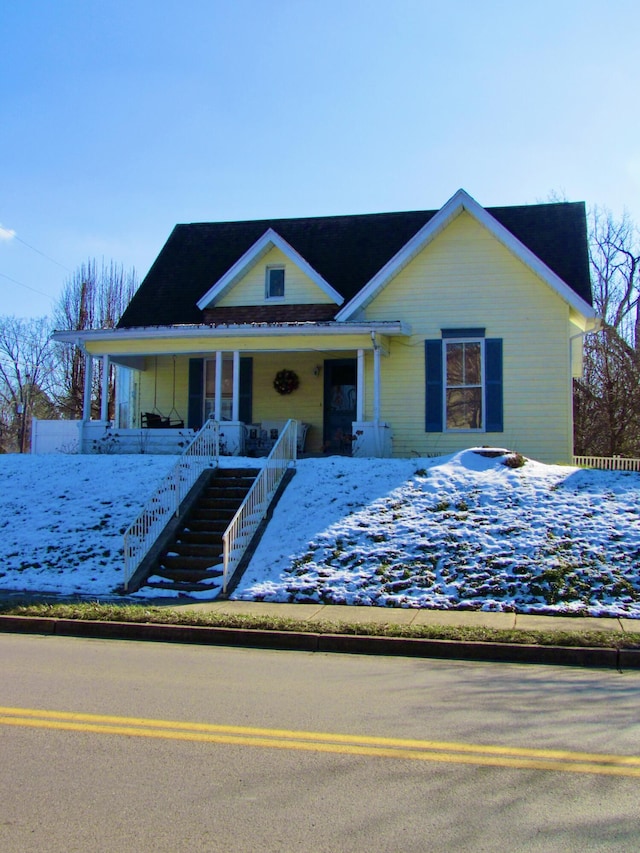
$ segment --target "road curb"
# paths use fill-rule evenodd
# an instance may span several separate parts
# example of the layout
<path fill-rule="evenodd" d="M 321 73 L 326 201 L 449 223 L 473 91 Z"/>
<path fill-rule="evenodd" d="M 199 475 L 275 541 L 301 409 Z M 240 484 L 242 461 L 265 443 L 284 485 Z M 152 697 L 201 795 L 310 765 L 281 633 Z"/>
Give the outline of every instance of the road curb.
<path fill-rule="evenodd" d="M 0 631 L 14 633 L 23 633 L 54 634 L 56 626 L 57 619 L 48 617 L 14 616 L 4 615 L 0 615 Z"/>
<path fill-rule="evenodd" d="M 149 641 L 347 654 L 370 654 L 458 660 L 528 663 L 618 669 L 640 669 L 640 649 L 625 649 L 590 647 L 548 646 L 464 641 L 291 631 L 150 623 L 122 622 L 41 617 L 0 615 L 0 632 L 26 634 L 24 633 L 92 638 Z"/>

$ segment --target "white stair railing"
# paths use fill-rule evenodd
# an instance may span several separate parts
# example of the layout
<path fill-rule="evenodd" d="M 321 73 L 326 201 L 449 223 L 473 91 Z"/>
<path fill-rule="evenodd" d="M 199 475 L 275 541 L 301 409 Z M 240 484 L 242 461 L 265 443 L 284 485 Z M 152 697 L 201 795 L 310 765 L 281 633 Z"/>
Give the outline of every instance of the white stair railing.
<path fill-rule="evenodd" d="M 275 494 L 287 470 L 297 457 L 297 421 L 289 419 L 272 449 L 254 483 L 223 535 L 223 594 L 225 593 L 245 551 L 264 517 Z"/>
<path fill-rule="evenodd" d="M 219 423 L 209 419 L 194 438 L 147 502 L 138 517 L 124 533 L 124 590 L 128 592 L 128 586 L 132 576 L 150 550 L 173 516 L 178 514 L 182 502 L 199 477 L 206 469 L 218 467 L 220 432 Z"/>

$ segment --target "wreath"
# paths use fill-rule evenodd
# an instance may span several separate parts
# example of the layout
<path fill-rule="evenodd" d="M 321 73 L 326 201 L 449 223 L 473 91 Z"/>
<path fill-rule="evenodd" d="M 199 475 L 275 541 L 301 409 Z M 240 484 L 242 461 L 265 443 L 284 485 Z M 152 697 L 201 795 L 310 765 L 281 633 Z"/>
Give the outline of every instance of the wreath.
<path fill-rule="evenodd" d="M 289 394 L 296 390 L 299 386 L 299 379 L 297 375 L 293 370 L 283 369 L 276 374 L 273 384 L 274 388 L 279 394 L 284 395 Z"/>

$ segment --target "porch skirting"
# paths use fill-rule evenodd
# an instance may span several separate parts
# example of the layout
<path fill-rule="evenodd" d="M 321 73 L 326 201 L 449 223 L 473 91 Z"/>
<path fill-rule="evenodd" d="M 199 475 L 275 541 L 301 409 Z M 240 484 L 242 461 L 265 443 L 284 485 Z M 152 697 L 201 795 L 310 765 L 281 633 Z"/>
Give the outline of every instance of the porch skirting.
<path fill-rule="evenodd" d="M 109 421 L 58 421 L 34 419 L 31 452 L 37 454 L 52 453 L 149 454 L 180 454 L 192 440 L 196 433 L 192 428 L 166 428 L 154 429 L 144 428 L 122 429 L 113 427 Z M 352 455 L 359 458 L 388 457 L 392 456 L 392 432 L 389 424 L 360 421 L 352 424 Z M 225 455 L 235 456 L 245 454 L 245 426 L 240 420 L 220 423 L 220 450 Z M 300 453 L 304 447 L 304 439 L 299 446 Z"/>

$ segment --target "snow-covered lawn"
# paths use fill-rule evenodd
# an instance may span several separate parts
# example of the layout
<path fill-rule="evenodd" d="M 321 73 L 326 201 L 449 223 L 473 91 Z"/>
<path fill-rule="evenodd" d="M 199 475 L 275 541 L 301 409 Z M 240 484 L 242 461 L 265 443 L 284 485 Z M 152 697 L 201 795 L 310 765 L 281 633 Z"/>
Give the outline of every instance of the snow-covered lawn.
<path fill-rule="evenodd" d="M 445 458 L 402 460 L 360 460 L 338 457 L 302 459 L 233 598 L 275 601 L 312 601 L 387 606 L 485 609 L 640 616 L 640 474 L 590 471 L 544 465 L 528 459 L 522 468 L 507 468 L 504 457 L 490 458 L 469 450 Z M 0 456 L 0 590 L 30 590 L 107 597 L 122 580 L 122 532 L 175 459 L 149 456 Z M 233 464 L 255 465 L 255 460 L 233 460 Z"/>
<path fill-rule="evenodd" d="M 171 456 L 61 455 L 2 455 L 0 459 L 0 590 L 36 591 L 69 594 L 81 593 L 96 597 L 107 595 L 123 580 L 123 534 L 159 481 L 176 461 Z"/>

